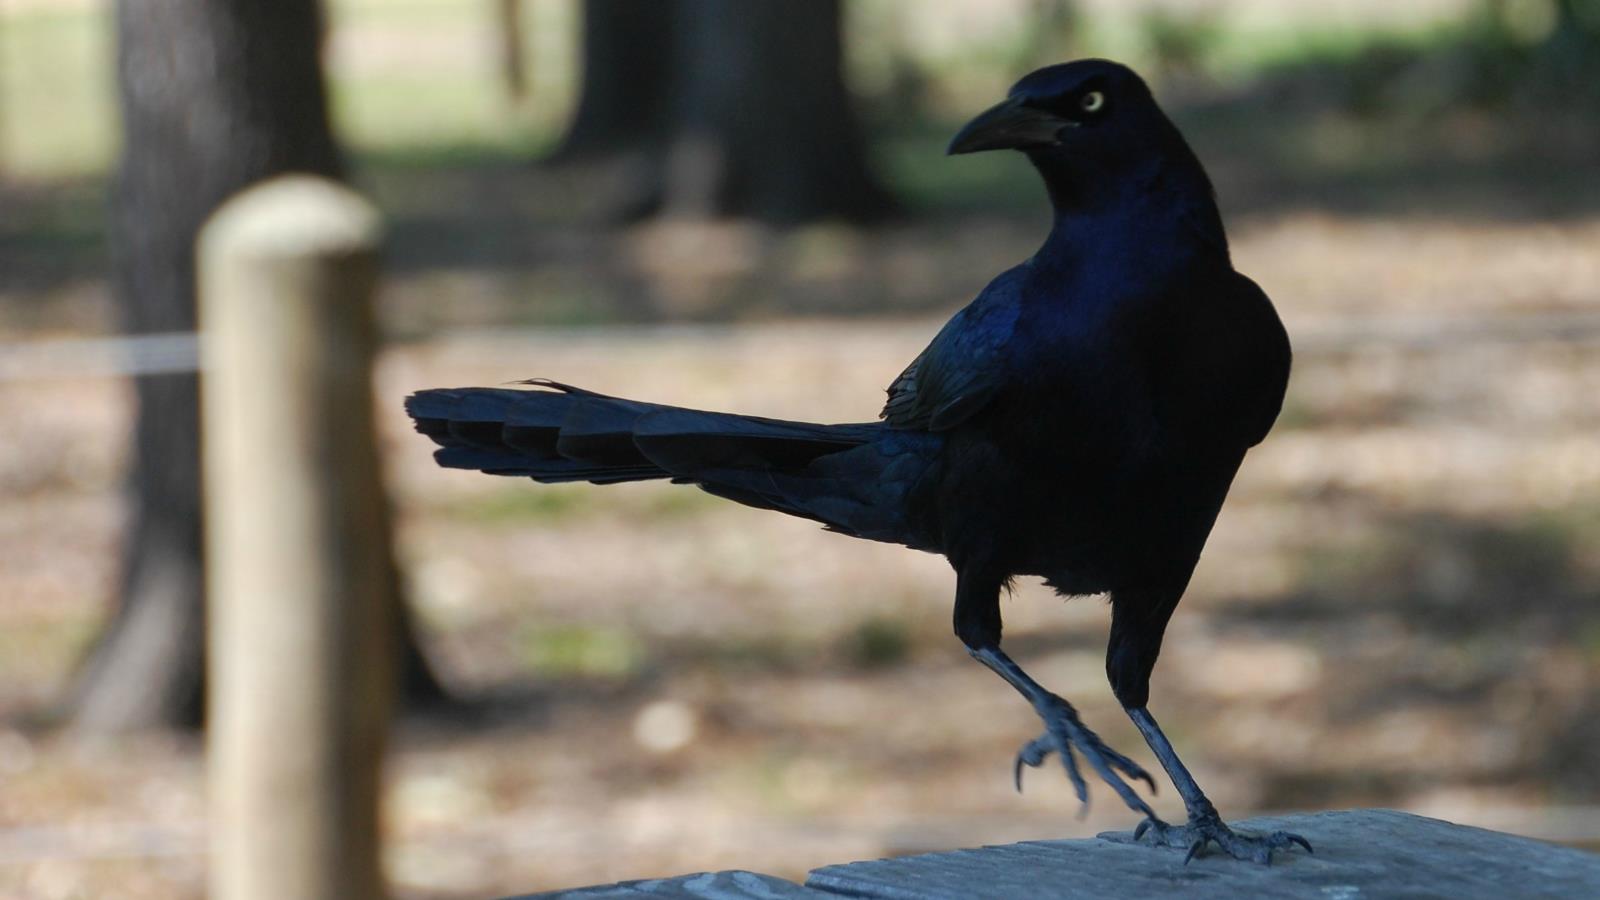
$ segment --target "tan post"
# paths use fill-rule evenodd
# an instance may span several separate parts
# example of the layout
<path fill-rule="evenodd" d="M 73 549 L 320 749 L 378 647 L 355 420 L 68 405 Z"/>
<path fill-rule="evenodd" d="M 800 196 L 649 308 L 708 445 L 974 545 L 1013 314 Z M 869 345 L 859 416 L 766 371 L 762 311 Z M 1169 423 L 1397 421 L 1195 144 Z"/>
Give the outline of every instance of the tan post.
<path fill-rule="evenodd" d="M 258 185 L 227 202 L 204 228 L 198 247 L 208 571 L 208 717 L 212 848 L 209 895 L 217 900 L 363 900 L 383 896 L 378 840 L 378 792 L 392 678 L 388 520 L 375 446 L 370 379 L 375 340 L 371 308 L 381 231 L 379 215 L 364 199 L 332 180 L 290 175 Z"/>

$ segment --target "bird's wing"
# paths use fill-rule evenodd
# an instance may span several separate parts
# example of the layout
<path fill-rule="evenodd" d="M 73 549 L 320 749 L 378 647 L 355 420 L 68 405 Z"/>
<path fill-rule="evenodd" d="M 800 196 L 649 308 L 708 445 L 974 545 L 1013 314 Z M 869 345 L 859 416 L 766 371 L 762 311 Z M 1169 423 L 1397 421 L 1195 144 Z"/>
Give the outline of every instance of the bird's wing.
<path fill-rule="evenodd" d="M 1195 279 L 1205 284 L 1204 301 L 1169 304 L 1154 336 L 1152 357 L 1161 363 L 1152 373 L 1154 399 L 1160 417 L 1184 433 L 1205 435 L 1207 440 L 1240 451 L 1261 442 L 1281 411 L 1293 355 L 1286 332 L 1266 294 L 1252 280 L 1229 269 L 1220 279 Z"/>
<path fill-rule="evenodd" d="M 965 421 L 986 406 L 1004 380 L 1005 354 L 1019 315 L 1018 293 L 1020 267 L 998 277 L 973 302 L 957 313 L 888 388 L 888 400 L 879 416 L 895 428 L 944 431 Z"/>
<path fill-rule="evenodd" d="M 1262 441 L 1275 422 L 1282 408 L 1292 362 L 1292 352 L 1287 333 L 1271 301 L 1256 283 L 1243 275 L 1235 274 L 1230 299 L 1235 309 L 1233 313 L 1235 340 L 1248 341 L 1248 350 L 1242 347 L 1237 357 L 1248 358 L 1249 386 L 1235 401 L 1245 422 L 1250 447 Z"/>

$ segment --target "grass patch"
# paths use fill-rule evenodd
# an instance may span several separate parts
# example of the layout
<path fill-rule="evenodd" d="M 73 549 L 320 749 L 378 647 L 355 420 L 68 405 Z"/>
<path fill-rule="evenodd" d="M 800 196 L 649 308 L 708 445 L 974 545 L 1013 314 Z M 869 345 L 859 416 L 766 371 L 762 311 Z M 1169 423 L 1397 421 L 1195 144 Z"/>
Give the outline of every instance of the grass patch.
<path fill-rule="evenodd" d="M 487 525 L 525 525 L 566 523 L 594 515 L 617 516 L 636 523 L 675 521 L 700 515 L 726 503 L 693 487 L 685 486 L 618 486 L 605 490 L 586 484 L 541 485 L 519 481 L 510 487 L 456 501 L 445 507 L 444 514 L 459 519 Z"/>
<path fill-rule="evenodd" d="M 70 670 L 82 657 L 97 635 L 103 623 L 96 617 L 69 614 L 57 619 L 39 616 L 14 617 L 3 622 L 4 627 L 0 629 L 0 682 L 10 685 L 46 683 Z"/>
<path fill-rule="evenodd" d="M 414 165 L 473 164 L 485 157 L 531 159 L 560 131 L 575 94 L 576 5 L 529 8 L 522 37 L 534 66 L 534 103 L 515 109 L 498 84 L 488 6 L 462 0 L 333 0 L 329 16 L 332 37 L 329 80 L 337 133 L 356 153 Z M 106 6 L 0 13 L 0 166 L 17 177 L 39 180 L 105 172 L 113 159 L 117 138 L 111 17 Z M 1380 47 L 1385 58 L 1416 58 L 1438 47 L 1468 43 L 1513 45 L 1475 20 L 1449 20 L 1404 28 L 1367 24 L 1307 26 L 1290 16 L 1262 23 L 1211 14 L 1138 14 L 1102 12 L 1075 21 L 1074 53 L 1121 57 L 1153 75 L 1194 70 L 1238 79 L 1305 63 L 1344 66 L 1352 79 L 1371 69 L 1369 52 Z M 915 45 L 892 24 L 908 12 L 880 4 L 878 13 L 852 16 L 851 56 L 863 60 L 894 59 L 918 71 L 920 89 L 906 97 L 871 66 L 857 64 L 860 86 L 878 91 L 864 102 L 890 120 L 916 113 L 942 120 L 967 110 L 972 85 L 1008 82 L 1043 50 L 1027 26 L 995 45 L 975 40 L 941 52 Z M 926 152 L 930 143 L 941 149 L 950 132 L 941 120 L 935 137 L 920 134 L 886 143 L 882 155 L 901 176 L 911 197 L 938 195 L 959 206 L 1000 193 L 1008 201 L 1014 192 L 1001 163 L 973 160 L 960 167 L 937 165 L 943 154 Z"/>
<path fill-rule="evenodd" d="M 43 9 L 0 14 L 0 173 L 35 182 L 105 172 L 111 164 L 118 140 L 113 83 L 111 25 L 106 9 Z"/>
<path fill-rule="evenodd" d="M 449 516 L 484 524 L 541 523 L 567 521 L 585 512 L 592 506 L 591 499 L 584 496 L 585 485 L 537 485 L 519 482 L 515 486 L 462 500 L 451 505 L 446 511 Z"/>
<path fill-rule="evenodd" d="M 354 151 L 391 165 L 399 164 L 409 167 L 448 167 L 511 159 L 532 160 L 554 138 L 555 126 L 509 111 L 491 82 L 478 72 L 421 73 L 409 74 L 391 73 L 334 81 L 331 91 L 332 110 L 341 137 Z"/>
<path fill-rule="evenodd" d="M 542 99 L 524 112 L 513 110 L 501 91 L 488 38 L 487 5 L 456 0 L 336 0 L 330 15 L 337 51 L 328 72 L 335 131 L 349 149 L 433 165 L 443 160 L 474 161 L 484 156 L 532 158 L 557 131 L 566 111 L 571 84 L 560 63 L 569 52 L 552 52 L 572 25 L 554 10 L 527 17 L 527 41 L 538 45 L 536 80 Z M 35 183 L 106 173 L 115 159 L 119 137 L 114 78 L 114 25 L 109 5 L 0 12 L 0 174 Z"/>
<path fill-rule="evenodd" d="M 696 488 L 685 486 L 675 486 L 650 492 L 642 506 L 642 517 L 648 520 L 667 521 L 693 517 L 722 506 L 726 506 L 728 502 Z"/>
<path fill-rule="evenodd" d="M 539 627 L 530 625 L 518 630 L 516 641 L 519 658 L 530 671 L 548 677 L 583 677 L 617 679 L 633 676 L 642 669 L 646 661 L 646 652 L 643 644 L 634 635 L 621 630 L 599 626 L 571 625 L 552 627 Z"/>
<path fill-rule="evenodd" d="M 904 621 L 882 616 L 876 616 L 859 622 L 849 635 L 845 643 L 846 654 L 857 667 L 865 669 L 887 668 L 904 661 L 909 655 L 912 644 L 912 631 Z"/>
<path fill-rule="evenodd" d="M 786 633 L 766 633 L 754 635 L 731 635 L 717 638 L 679 642 L 674 649 L 675 654 L 698 665 L 705 665 L 715 670 L 729 673 L 748 672 L 785 672 L 801 670 L 816 663 L 818 649 L 815 643 L 796 634 Z"/>

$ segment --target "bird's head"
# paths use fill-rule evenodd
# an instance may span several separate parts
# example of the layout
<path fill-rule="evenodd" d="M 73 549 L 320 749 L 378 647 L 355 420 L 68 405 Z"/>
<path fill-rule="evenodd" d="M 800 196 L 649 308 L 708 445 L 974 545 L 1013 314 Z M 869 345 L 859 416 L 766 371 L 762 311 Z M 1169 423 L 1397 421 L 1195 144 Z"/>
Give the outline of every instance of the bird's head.
<path fill-rule="evenodd" d="M 1026 153 L 1044 176 L 1058 207 L 1092 199 L 1095 194 L 1120 192 L 1134 173 L 1151 174 L 1159 168 L 1196 176 L 1209 195 L 1209 185 L 1191 151 L 1157 104 L 1145 82 L 1128 67 L 1107 60 L 1087 59 L 1042 68 L 1027 75 L 1014 85 L 1005 100 L 971 120 L 953 139 L 947 152 L 957 154 L 1012 148 Z"/>

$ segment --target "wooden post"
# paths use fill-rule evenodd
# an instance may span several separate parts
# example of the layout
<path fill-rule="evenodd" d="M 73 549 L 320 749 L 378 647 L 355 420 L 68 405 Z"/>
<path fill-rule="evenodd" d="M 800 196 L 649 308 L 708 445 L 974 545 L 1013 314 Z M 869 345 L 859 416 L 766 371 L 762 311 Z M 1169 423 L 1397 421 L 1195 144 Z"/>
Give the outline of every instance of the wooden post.
<path fill-rule="evenodd" d="M 203 442 L 208 556 L 208 717 L 212 836 L 210 895 L 218 900 L 366 900 L 383 896 L 378 837 L 380 765 L 392 683 L 388 520 L 375 446 L 370 376 L 375 340 L 371 309 L 382 223 L 373 207 L 335 181 L 292 175 L 263 183 L 230 200 L 213 217 L 199 237 Z"/>

